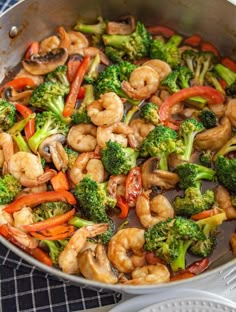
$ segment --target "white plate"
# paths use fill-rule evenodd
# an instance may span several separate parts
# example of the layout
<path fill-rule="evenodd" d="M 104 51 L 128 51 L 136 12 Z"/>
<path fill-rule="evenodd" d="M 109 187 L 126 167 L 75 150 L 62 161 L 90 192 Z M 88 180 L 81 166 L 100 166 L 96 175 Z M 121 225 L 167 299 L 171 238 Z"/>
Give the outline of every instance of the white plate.
<path fill-rule="evenodd" d="M 161 292 L 156 294 L 137 296 L 133 298 L 123 302 L 112 309 L 110 312 L 155 312 L 159 311 L 168 312 L 188 312 L 192 311 L 197 312 L 223 312 L 221 311 L 230 312 L 236 312 L 236 303 L 221 296 L 205 291 L 200 290 L 182 289 L 177 290 Z M 198 306 L 194 305 L 194 309 L 190 310 L 191 304 L 195 304 L 195 302 Z M 185 302 L 184 308 L 180 302 Z M 184 309 L 185 305 L 189 304 L 189 306 Z M 219 306 L 218 310 L 215 310 L 215 307 Z M 176 302 L 176 305 L 172 305 Z M 187 300 L 188 302 L 184 301 Z"/>

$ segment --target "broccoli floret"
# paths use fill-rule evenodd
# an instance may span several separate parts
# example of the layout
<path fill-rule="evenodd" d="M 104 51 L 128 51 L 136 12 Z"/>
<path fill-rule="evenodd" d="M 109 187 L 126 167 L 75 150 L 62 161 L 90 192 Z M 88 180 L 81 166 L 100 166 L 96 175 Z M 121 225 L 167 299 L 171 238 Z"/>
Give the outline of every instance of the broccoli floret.
<path fill-rule="evenodd" d="M 193 254 L 200 256 L 205 257 L 209 256 L 212 252 L 216 244 L 216 239 L 218 228 L 227 218 L 225 212 L 222 212 L 207 218 L 199 220 L 196 223 L 200 228 L 203 232 L 205 236 L 205 238 L 206 239 L 195 242 L 191 245 L 190 250 Z"/>
<path fill-rule="evenodd" d="M 86 24 L 81 21 L 78 21 L 74 27 L 74 30 L 77 31 L 86 33 L 91 34 L 97 34 L 97 35 L 105 33 L 106 27 L 106 23 L 103 19 L 102 17 L 99 17 L 97 18 L 98 22 L 97 24 Z"/>
<path fill-rule="evenodd" d="M 46 81 L 48 82 L 59 83 L 66 87 L 69 87 L 70 85 L 70 84 L 67 77 L 67 66 L 65 65 L 60 65 L 53 71 L 47 74 L 45 80 Z"/>
<path fill-rule="evenodd" d="M 140 111 L 140 118 L 143 118 L 145 121 L 153 123 L 154 125 L 158 125 L 160 120 L 159 117 L 158 110 L 158 106 L 156 104 L 152 103 L 148 103 L 143 106 L 142 107 Z"/>
<path fill-rule="evenodd" d="M 182 41 L 182 37 L 178 35 L 174 35 L 167 41 L 169 42 L 164 42 L 160 39 L 155 39 L 151 42 L 150 51 L 150 57 L 153 59 L 159 59 L 164 61 L 168 63 L 171 67 L 175 67 L 179 65 L 181 61 L 181 59 L 178 47 L 181 43 Z"/>
<path fill-rule="evenodd" d="M 6 204 L 10 203 L 21 190 L 22 187 L 21 184 L 16 178 L 9 174 L 7 174 L 0 178 L 0 204 Z"/>
<path fill-rule="evenodd" d="M 112 235 L 114 229 L 113 222 L 111 221 L 106 213 L 107 209 L 114 208 L 116 204 L 116 200 L 108 194 L 107 189 L 107 183 L 98 183 L 89 176 L 87 176 L 81 180 L 79 184 L 76 185 L 75 192 L 75 196 L 85 217 L 92 221 L 96 223 L 109 223 L 110 225 L 109 230 L 98 237 L 104 242 L 108 242 Z"/>
<path fill-rule="evenodd" d="M 145 27 L 141 22 L 137 22 L 135 31 L 129 35 L 112 35 L 104 34 L 102 37 L 105 46 L 105 52 L 111 60 L 115 62 L 120 59 L 124 60 L 133 61 L 139 59 L 148 55 L 150 46 L 151 38 L 150 34 L 148 32 Z"/>
<path fill-rule="evenodd" d="M 40 243 L 41 246 L 42 244 L 43 248 L 45 244 L 47 246 L 49 255 L 52 260 L 53 264 L 56 265 L 58 264 L 58 259 L 60 254 L 64 249 L 66 246 L 68 242 L 68 240 L 41 240 Z"/>
<path fill-rule="evenodd" d="M 61 201 L 57 201 L 59 202 L 47 202 L 43 203 L 35 208 L 34 209 L 32 215 L 33 213 L 33 221 L 35 222 L 39 222 L 45 220 L 46 220 L 55 216 L 61 215 L 65 213 L 71 209 L 71 207 L 68 203 Z"/>
<path fill-rule="evenodd" d="M 109 92 L 113 92 L 117 94 L 119 96 L 123 98 L 126 98 L 128 102 L 134 105 L 138 105 L 139 101 L 134 100 L 128 97 L 128 95 L 122 90 L 121 85 L 122 81 L 124 80 L 128 81 L 131 73 L 136 67 L 135 65 L 128 62 L 123 62 L 119 64 L 114 64 L 107 67 L 99 75 L 95 85 L 95 92 L 97 97 L 98 97 L 102 94 Z"/>
<path fill-rule="evenodd" d="M 79 153 L 74 150 L 70 149 L 72 148 L 64 147 L 65 152 L 66 151 L 68 158 L 68 168 L 70 171 L 73 167 L 75 162 L 79 155 Z"/>
<path fill-rule="evenodd" d="M 214 193 L 212 190 L 208 190 L 204 193 L 201 193 L 200 187 L 190 187 L 186 189 L 183 197 L 177 196 L 176 197 L 173 202 L 173 206 L 175 210 L 176 215 L 181 216 L 189 217 L 193 215 L 201 212 L 210 208 L 214 203 Z"/>
<path fill-rule="evenodd" d="M 207 83 L 211 85 L 217 90 L 223 94 L 225 95 L 225 91 L 218 80 L 218 78 L 215 72 L 207 72 L 205 76 L 205 79 Z"/>
<path fill-rule="evenodd" d="M 92 102 L 94 101 L 94 89 L 93 85 L 91 85 L 87 84 L 89 85 L 84 85 L 85 91 L 85 96 L 81 103 L 80 102 L 79 108 L 75 109 L 73 114 L 72 117 L 72 121 L 76 124 L 84 123 L 87 124 L 91 123 L 91 120 L 87 113 L 86 107 Z"/>
<path fill-rule="evenodd" d="M 182 58 L 185 62 L 189 69 L 193 72 L 194 76 L 194 83 L 197 85 L 203 85 L 205 80 L 205 76 L 207 72 L 211 70 L 213 66 L 216 61 L 216 57 L 213 52 L 206 51 L 206 52 L 190 50 L 187 50 L 182 53 Z"/>
<path fill-rule="evenodd" d="M 99 74 L 98 69 L 98 67 L 100 63 L 100 57 L 99 53 L 97 53 L 92 62 L 89 68 L 87 73 L 84 77 L 84 81 L 89 84 L 93 84 L 95 83 L 97 79 Z"/>
<path fill-rule="evenodd" d="M 176 167 L 176 172 L 178 175 L 180 179 L 179 185 L 181 188 L 186 189 L 190 187 L 199 187 L 201 183 L 201 180 L 207 180 L 211 181 L 213 180 L 215 176 L 215 172 L 213 169 L 205 167 L 201 165 L 192 163 L 183 163 L 185 164 L 181 164 Z"/>
<path fill-rule="evenodd" d="M 184 66 L 178 66 L 177 68 L 170 73 L 161 81 L 161 85 L 167 88 L 170 93 L 175 93 L 182 89 L 190 87 L 190 81 L 192 77 L 193 79 L 193 74 L 191 70 L 188 67 Z M 187 100 L 191 105 L 196 107 L 199 108 L 203 108 L 207 102 L 204 98 L 198 97 L 191 97 Z"/>
<path fill-rule="evenodd" d="M 225 157 L 222 155 L 218 155 L 215 164 L 215 168 L 217 177 L 220 184 L 221 184 L 230 191 L 236 192 L 236 160 L 234 159 L 229 159 Z"/>
<path fill-rule="evenodd" d="M 210 168 L 212 164 L 212 154 L 211 150 L 205 150 L 207 151 L 203 151 L 199 156 L 199 163 L 203 166 L 208 167 Z"/>
<path fill-rule="evenodd" d="M 152 227 L 145 230 L 145 240 L 144 249 L 148 251 L 154 251 L 156 255 L 162 258 L 166 263 L 170 265 L 171 269 L 175 272 L 182 269 L 185 269 L 185 259 L 187 251 L 191 244 L 200 240 L 203 240 L 205 237 L 203 233 L 199 227 L 194 221 L 180 217 L 177 217 L 173 219 L 170 218 L 166 221 L 162 221 L 158 223 Z"/>
<path fill-rule="evenodd" d="M 212 110 L 206 109 L 203 109 L 199 115 L 200 120 L 203 125 L 206 129 L 209 129 L 217 126 L 217 119 L 215 114 Z"/>
<path fill-rule="evenodd" d="M 59 83 L 54 83 L 49 81 L 41 84 L 36 88 L 34 90 L 30 99 L 30 103 L 33 107 L 53 112 L 55 114 L 61 119 L 65 121 L 66 120 L 68 120 L 63 116 L 64 104 L 64 96 L 68 94 L 69 92 L 69 87 L 61 84 Z"/>
<path fill-rule="evenodd" d="M 123 174 L 127 174 L 132 168 L 136 166 L 136 161 L 138 156 L 138 152 L 137 152 L 133 149 L 130 147 L 124 147 L 120 144 L 118 142 L 114 142 L 110 140 L 106 143 L 106 147 L 101 151 L 101 159 L 103 164 L 105 168 L 108 172 L 109 173 L 113 175 Z"/>
<path fill-rule="evenodd" d="M 59 133 L 65 135 L 67 135 L 69 128 L 62 120 L 57 117 L 57 115 L 52 112 L 48 111 L 44 111 L 46 112 L 38 113 L 36 116 L 35 122 L 36 126 L 36 130 L 33 136 L 32 135 L 28 141 L 28 144 L 31 150 L 35 153 L 36 153 L 39 146 L 43 141 L 45 139 L 49 136 L 53 134 L 57 134 Z"/>
<path fill-rule="evenodd" d="M 149 132 L 149 133 L 142 143 L 139 149 L 139 153 L 141 157 L 148 157 L 149 155 L 152 157 L 160 157 L 159 169 L 164 170 L 168 170 L 168 166 L 167 162 L 168 156 L 172 153 L 176 152 L 177 153 L 182 152 L 182 143 L 179 141 L 177 141 L 177 135 L 175 131 L 168 127 L 161 125 L 159 125 Z"/>
<path fill-rule="evenodd" d="M 227 67 L 221 64 L 217 64 L 214 68 L 215 71 L 218 75 L 221 78 L 226 82 L 227 86 L 226 90 L 225 90 L 227 95 L 231 96 L 235 96 L 236 94 L 236 73 Z"/>
<path fill-rule="evenodd" d="M 105 215 L 104 220 L 105 223 L 109 223 L 109 227 L 108 231 L 92 239 L 93 241 L 94 239 L 98 242 L 103 244 L 107 244 L 111 238 L 114 233 L 114 224 L 112 220 L 106 216 Z M 68 223 L 75 226 L 76 227 L 80 228 L 80 227 L 92 225 L 97 223 L 84 219 L 76 215 L 77 216 L 72 217 Z M 101 220 L 102 220 L 103 219 L 101 216 Z"/>
<path fill-rule="evenodd" d="M 184 152 L 181 156 L 181 160 L 182 159 L 186 161 L 189 161 L 190 159 L 193 147 L 194 140 L 197 134 L 204 130 L 204 128 L 203 124 L 195 119 L 186 119 L 180 124 L 179 131 L 179 135 L 183 140 L 184 148 Z"/>
<path fill-rule="evenodd" d="M 13 126 L 16 120 L 16 109 L 14 105 L 10 103 L 5 100 L 1 100 L 0 103 L 0 132 L 2 132 L 6 131 Z"/>

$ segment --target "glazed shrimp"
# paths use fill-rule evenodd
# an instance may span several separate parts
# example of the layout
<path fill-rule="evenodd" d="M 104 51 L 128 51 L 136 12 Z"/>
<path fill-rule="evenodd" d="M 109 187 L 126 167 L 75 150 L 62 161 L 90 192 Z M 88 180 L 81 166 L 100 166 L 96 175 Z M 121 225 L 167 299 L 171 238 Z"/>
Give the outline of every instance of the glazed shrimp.
<path fill-rule="evenodd" d="M 70 239 L 64 250 L 60 253 L 58 261 L 58 263 L 63 272 L 70 274 L 74 274 L 79 272 L 79 265 L 77 257 L 80 252 L 86 243 L 87 239 L 87 238 L 91 238 L 103 233 L 107 231 L 110 225 L 106 224 L 94 224 L 96 225 L 92 225 L 84 227 L 83 227 L 77 230 Z"/>
<path fill-rule="evenodd" d="M 86 175 L 90 175 L 96 182 L 104 182 L 106 177 L 106 173 L 103 165 L 100 159 L 96 159 L 99 157 L 92 152 L 88 153 L 83 153 L 78 156 L 73 167 L 69 172 L 69 176 L 71 180 L 75 185 L 79 183 Z"/>
<path fill-rule="evenodd" d="M 150 96 L 156 92 L 159 86 L 160 78 L 158 73 L 154 69 L 149 66 L 140 66 L 133 71 L 130 76 L 129 81 L 123 81 L 121 85 L 122 88 L 125 93 L 130 97 L 137 100 L 141 100 L 149 98 Z"/>
<path fill-rule="evenodd" d="M 8 230 L 11 235 L 22 245 L 25 247 L 32 249 L 36 248 L 38 245 L 38 240 L 26 233 L 19 229 L 12 226 L 8 225 Z"/>
<path fill-rule="evenodd" d="M 0 205 L 0 225 L 7 224 L 13 225 L 14 223 L 14 222 L 13 218 L 11 214 L 6 212 L 5 210 L 4 212 L 4 208 L 8 205 Z"/>
<path fill-rule="evenodd" d="M 88 39 L 87 39 L 85 35 L 79 32 L 73 31 L 69 31 L 68 34 L 70 41 L 70 45 L 68 49 L 69 54 L 81 53 L 81 50 L 88 47 L 89 45 Z"/>
<path fill-rule="evenodd" d="M 115 176 L 110 176 L 107 187 L 108 192 L 113 198 L 117 198 L 117 196 L 125 196 L 125 191 L 126 187 L 125 185 L 126 179 L 126 175 L 122 174 Z"/>
<path fill-rule="evenodd" d="M 145 253 L 143 247 L 145 241 L 144 236 L 144 230 L 136 228 L 127 228 L 118 231 L 111 239 L 108 246 L 108 258 L 117 270 L 124 273 L 129 273 L 133 271 L 138 267 L 142 267 L 145 263 Z"/>
<path fill-rule="evenodd" d="M 81 273 L 86 279 L 98 281 L 100 282 L 114 284 L 118 282 L 118 278 L 112 270 L 111 265 L 107 257 L 105 249 L 103 245 L 99 244 L 98 243 L 95 250 L 88 248 L 84 251 L 78 256 L 79 269 Z"/>
<path fill-rule="evenodd" d="M 28 225 L 33 223 L 34 222 L 33 219 L 32 209 L 29 207 L 23 207 L 21 210 L 13 213 L 14 223 L 14 227 L 19 229 L 24 232 L 26 232 L 26 230 L 21 226 L 24 225 Z"/>
<path fill-rule="evenodd" d="M 14 149 L 13 140 L 10 134 L 3 132 L 1 133 L 0 134 L 0 147 L 2 156 L 1 159 L 1 165 L 3 173 L 4 174 L 8 173 L 9 169 L 8 166 L 11 158 L 14 153 Z"/>
<path fill-rule="evenodd" d="M 122 100 L 113 92 L 107 92 L 109 93 L 102 94 L 99 99 L 94 101 L 90 104 L 87 107 L 87 113 L 88 115 L 96 126 L 107 126 L 117 122 L 120 122 L 123 116 L 124 112 L 124 106 Z"/>
<path fill-rule="evenodd" d="M 41 162 L 39 157 L 33 154 L 26 152 L 20 151 L 11 156 L 8 166 L 9 172 L 11 174 L 24 186 L 29 187 L 33 187 L 38 186 L 45 183 L 51 179 L 57 172 L 51 169 L 46 172 L 44 172 Z"/>
<path fill-rule="evenodd" d="M 60 42 L 61 42 L 58 36 L 54 35 L 49 37 L 48 37 L 44 39 L 40 42 L 39 51 L 41 53 L 45 53 L 49 52 L 54 49 L 58 48 L 60 46 Z"/>
<path fill-rule="evenodd" d="M 157 59 L 153 59 L 151 60 L 147 61 L 141 65 L 144 66 L 148 66 L 154 69 L 159 75 L 160 81 L 163 79 L 172 71 L 171 68 L 168 63 L 165 62 L 161 60 Z"/>
<path fill-rule="evenodd" d="M 132 279 L 125 281 L 124 284 L 131 285 L 139 285 L 156 284 L 168 282 L 170 279 L 170 273 L 168 269 L 165 265 L 157 263 L 156 265 L 147 265 L 140 268 L 136 268 L 131 274 Z"/>
<path fill-rule="evenodd" d="M 149 196 L 151 192 L 152 191 L 145 191 L 147 192 L 142 192 L 139 196 L 136 203 L 136 213 L 142 225 L 146 228 L 152 227 L 154 225 L 160 222 L 160 221 L 164 221 L 168 219 L 169 217 L 172 218 L 174 217 L 174 210 L 170 203 L 166 197 L 160 194 L 156 196 L 151 200 L 150 200 Z"/>
<path fill-rule="evenodd" d="M 124 123 L 123 122 L 119 122 L 105 127 L 98 127 L 97 130 L 97 141 L 98 145 L 102 148 L 106 147 L 106 142 L 110 141 L 109 140 L 117 142 L 122 145 L 122 146 L 127 147 L 128 143 L 128 135 L 133 134 L 133 129 Z"/>
<path fill-rule="evenodd" d="M 149 133 L 149 132 L 155 128 L 155 126 L 151 123 L 145 122 L 144 120 L 140 119 L 135 119 L 131 121 L 129 126 L 133 129 L 133 134 L 132 138 L 130 135 L 129 137 L 132 141 L 131 146 L 135 148 L 140 145 Z"/>
<path fill-rule="evenodd" d="M 96 140 L 97 134 L 97 129 L 94 125 L 88 124 L 80 124 L 71 127 L 67 137 L 67 142 L 74 150 L 82 153 L 85 152 L 90 152 L 94 151 L 97 144 L 97 138 Z"/>

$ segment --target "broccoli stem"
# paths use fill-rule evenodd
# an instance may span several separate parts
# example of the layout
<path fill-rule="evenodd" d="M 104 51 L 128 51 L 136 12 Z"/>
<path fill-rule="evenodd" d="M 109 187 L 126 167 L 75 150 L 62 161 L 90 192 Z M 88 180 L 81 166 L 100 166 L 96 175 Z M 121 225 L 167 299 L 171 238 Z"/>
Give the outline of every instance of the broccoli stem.
<path fill-rule="evenodd" d="M 27 152 L 31 152 L 31 151 L 28 145 L 23 137 L 20 132 L 19 132 L 12 135 L 13 139 L 17 145 L 18 149 L 21 151 Z"/>
<path fill-rule="evenodd" d="M 75 25 L 74 30 L 79 31 L 90 34 L 96 34 L 100 35 L 104 33 L 106 28 L 106 24 L 103 20 L 102 17 L 98 17 L 98 23 L 96 24 L 85 24 L 80 22 Z"/>
<path fill-rule="evenodd" d="M 102 36 L 104 44 L 107 45 L 111 46 L 115 48 L 122 48 L 125 43 L 129 41 L 129 35 L 108 35 L 106 34 Z"/>
<path fill-rule="evenodd" d="M 118 96 L 122 98 L 126 98 L 129 103 L 133 105 L 137 105 L 136 106 L 140 104 L 140 101 L 138 100 L 134 100 L 129 97 L 121 88 L 120 90 L 116 90 L 118 91 L 116 92 Z"/>
<path fill-rule="evenodd" d="M 77 216 L 75 216 L 71 218 L 68 223 L 76 227 L 81 228 L 81 227 L 95 224 L 94 222 L 87 220 L 81 218 Z"/>
<path fill-rule="evenodd" d="M 176 271 L 185 269 L 185 259 L 187 251 L 190 246 L 192 242 L 191 240 L 189 241 L 179 241 L 179 246 L 178 250 L 179 252 L 178 256 L 174 261 L 170 263 L 171 268 L 173 272 L 177 272 Z"/>
<path fill-rule="evenodd" d="M 130 125 L 129 124 L 134 115 L 139 109 L 139 107 L 137 106 L 133 106 L 127 113 L 125 117 L 124 122 L 126 125 Z"/>
<path fill-rule="evenodd" d="M 167 157 L 165 156 L 161 156 L 160 158 L 159 165 L 159 169 L 162 170 L 168 171 L 168 164 Z"/>
<path fill-rule="evenodd" d="M 214 68 L 217 73 L 222 79 L 226 81 L 227 85 L 229 86 L 234 83 L 234 82 L 236 79 L 236 73 L 235 73 L 231 70 L 225 66 L 221 64 L 217 64 Z"/>
<path fill-rule="evenodd" d="M 192 153 L 192 149 L 195 136 L 196 135 L 191 134 L 190 135 L 184 136 L 184 140 L 185 150 L 183 155 L 181 155 L 181 158 L 186 161 L 189 161 Z"/>
<path fill-rule="evenodd" d="M 172 35 L 170 39 L 169 39 L 167 44 L 169 45 L 170 44 L 175 46 L 178 47 L 181 43 L 183 39 L 183 37 L 178 35 L 173 35 L 173 37 Z"/>

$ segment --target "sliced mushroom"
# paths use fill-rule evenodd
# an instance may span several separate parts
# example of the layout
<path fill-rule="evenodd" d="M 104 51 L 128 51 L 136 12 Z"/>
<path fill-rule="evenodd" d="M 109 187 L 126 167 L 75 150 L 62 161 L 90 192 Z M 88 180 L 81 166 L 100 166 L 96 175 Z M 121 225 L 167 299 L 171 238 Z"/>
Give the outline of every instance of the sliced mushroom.
<path fill-rule="evenodd" d="M 131 14 L 120 19 L 120 22 L 108 22 L 106 28 L 106 33 L 110 35 L 128 35 L 134 32 L 136 26 L 135 19 Z"/>
<path fill-rule="evenodd" d="M 152 186 L 158 186 L 163 189 L 168 190 L 174 188 L 179 181 L 179 178 L 177 174 L 167 171 L 163 170 L 159 170 L 157 169 L 157 165 L 159 161 L 159 158 L 155 157 L 148 159 L 141 167 L 142 181 L 144 189 L 147 190 L 151 189 Z"/>
<path fill-rule="evenodd" d="M 229 219 L 235 219 L 236 217 L 236 209 L 232 204 L 230 195 L 227 189 L 220 185 L 219 185 L 215 188 L 214 193 L 215 191 L 215 198 L 220 208 L 222 208 L 225 212 L 228 220 Z"/>
<path fill-rule="evenodd" d="M 68 52 L 67 49 L 63 48 L 57 48 L 59 49 L 54 49 L 49 52 L 46 53 L 41 55 L 33 55 L 30 59 L 26 59 L 22 61 L 22 66 L 23 64 L 24 69 L 33 75 L 43 75 L 48 73 L 56 69 L 59 65 L 64 65 L 67 60 L 68 56 Z"/>
<path fill-rule="evenodd" d="M 52 135 L 47 138 L 40 144 L 39 149 L 39 154 L 44 158 L 46 162 L 53 162 L 57 170 L 67 169 L 68 165 L 68 156 L 65 150 L 64 149 L 62 144 L 64 144 L 66 140 L 65 136 L 61 134 L 54 134 L 56 135 Z"/>
<path fill-rule="evenodd" d="M 21 102 L 21 103 L 26 105 L 28 104 L 33 91 L 34 90 L 27 90 L 20 92 L 15 91 L 12 87 L 5 87 L 7 88 L 3 88 L 1 96 L 7 100 L 7 101 L 12 102 Z"/>
<path fill-rule="evenodd" d="M 218 126 L 202 132 L 197 135 L 194 144 L 194 148 L 198 150 L 207 150 L 216 151 L 220 149 L 229 139 L 231 136 L 231 124 L 228 118 L 224 117 L 220 120 L 220 124 Z"/>
<path fill-rule="evenodd" d="M 233 99 L 229 101 L 226 108 L 225 114 L 229 119 L 233 127 L 236 127 L 236 99 Z"/>
<path fill-rule="evenodd" d="M 110 284 L 114 284 L 118 282 L 118 278 L 112 270 L 111 265 L 108 259 L 104 248 L 103 245 L 98 244 L 95 251 L 91 249 L 87 249 L 81 253 L 79 254 L 78 259 L 79 269 L 81 273 L 86 279 L 93 280 L 101 282 Z"/>

